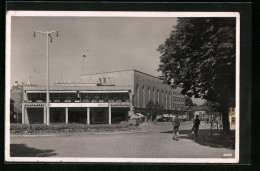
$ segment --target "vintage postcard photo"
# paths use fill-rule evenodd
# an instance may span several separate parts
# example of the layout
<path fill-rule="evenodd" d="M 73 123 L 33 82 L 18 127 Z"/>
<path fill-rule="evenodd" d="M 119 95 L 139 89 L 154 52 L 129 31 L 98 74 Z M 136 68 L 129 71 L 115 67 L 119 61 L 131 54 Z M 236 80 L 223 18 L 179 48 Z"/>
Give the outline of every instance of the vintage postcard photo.
<path fill-rule="evenodd" d="M 6 74 L 5 119 L 5 162 L 54 162 L 161 163 L 239 163 L 239 121 L 240 115 L 239 111 L 240 51 L 240 18 L 239 13 L 231 12 L 104 12 L 81 11 L 6 11 Z"/>

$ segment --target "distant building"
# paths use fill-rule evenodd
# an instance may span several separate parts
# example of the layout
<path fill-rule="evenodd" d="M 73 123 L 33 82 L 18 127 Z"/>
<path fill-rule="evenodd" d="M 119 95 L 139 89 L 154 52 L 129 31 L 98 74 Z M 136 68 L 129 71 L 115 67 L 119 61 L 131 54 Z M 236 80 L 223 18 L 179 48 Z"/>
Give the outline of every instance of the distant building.
<path fill-rule="evenodd" d="M 235 108 L 230 107 L 229 110 L 229 115 L 230 129 L 235 129 L 236 121 Z"/>
<path fill-rule="evenodd" d="M 206 120 L 204 119 L 208 118 L 208 114 L 207 113 L 208 109 L 206 107 L 202 106 L 195 106 L 191 107 L 191 108 L 194 113 L 194 117 L 195 119 L 196 115 L 198 115 L 200 120 Z"/>
<path fill-rule="evenodd" d="M 17 83 L 16 85 L 11 88 L 10 95 L 10 121 L 13 122 L 21 122 L 22 120 L 22 107 L 23 91 L 23 87 L 18 85 Z"/>
<path fill-rule="evenodd" d="M 129 120 L 130 113 L 141 113 L 146 115 L 146 109 L 148 104 L 151 103 L 159 105 L 166 111 L 171 112 L 184 110 L 183 109 L 185 101 L 183 96 L 180 93 L 180 89 L 173 89 L 168 85 L 163 84 L 158 78 L 136 70 L 126 70 L 120 71 L 81 75 L 81 82 L 60 82 L 58 81 L 49 87 L 50 93 L 50 116 L 47 117 L 46 107 L 46 86 L 24 86 L 23 93 L 22 114 L 23 112 L 22 122 L 27 124 L 32 123 L 47 123 L 47 119 L 50 118 L 50 123 L 59 122 L 67 123 L 72 122 L 91 124 L 97 124 L 102 123 L 111 124 Z"/>

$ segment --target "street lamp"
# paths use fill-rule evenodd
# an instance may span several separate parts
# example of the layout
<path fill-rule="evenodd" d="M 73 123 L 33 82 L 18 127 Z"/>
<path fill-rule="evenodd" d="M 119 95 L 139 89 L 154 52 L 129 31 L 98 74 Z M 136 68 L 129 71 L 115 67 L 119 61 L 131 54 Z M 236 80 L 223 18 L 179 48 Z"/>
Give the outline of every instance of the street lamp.
<path fill-rule="evenodd" d="M 46 35 L 47 41 L 47 56 L 46 54 L 47 58 L 47 88 L 46 97 L 47 101 L 45 102 L 47 102 L 46 106 L 47 108 L 46 123 L 48 126 L 49 124 L 50 113 L 49 106 L 49 38 L 51 43 L 52 41 L 53 43 L 52 38 L 52 34 L 55 33 L 56 33 L 56 37 L 60 36 L 58 35 L 58 31 L 57 30 L 55 31 L 49 31 L 51 32 L 47 31 L 46 32 L 38 31 L 34 31 L 34 32 L 33 36 L 36 37 L 36 33 L 38 33 Z"/>

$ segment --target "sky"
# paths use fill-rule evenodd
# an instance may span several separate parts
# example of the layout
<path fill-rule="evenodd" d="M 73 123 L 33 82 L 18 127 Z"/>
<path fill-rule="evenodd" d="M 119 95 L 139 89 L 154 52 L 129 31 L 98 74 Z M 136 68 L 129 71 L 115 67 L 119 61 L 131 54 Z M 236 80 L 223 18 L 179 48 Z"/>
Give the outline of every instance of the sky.
<path fill-rule="evenodd" d="M 177 23 L 177 17 L 163 17 L 159 18 L 149 17 L 49 17 L 45 16 L 41 17 L 16 16 L 12 16 L 11 23 L 11 86 L 17 78 L 18 83 L 25 82 L 29 79 L 32 84 L 42 85 L 46 85 L 46 43 L 46 36 L 41 34 L 36 33 L 36 37 L 33 37 L 33 30 L 48 31 L 59 30 L 59 38 L 53 34 L 53 42 L 49 44 L 49 76 L 50 84 L 57 80 L 74 81 L 80 80 L 80 74 L 86 74 L 135 69 L 154 76 L 158 76 L 161 74 L 157 71 L 160 60 L 160 54 L 157 49 L 169 36 L 174 27 Z M 82 58 L 84 54 L 87 58 Z"/>
<path fill-rule="evenodd" d="M 29 79 L 33 84 L 46 84 L 46 36 L 41 34 L 36 33 L 36 37 L 32 36 L 34 30 L 45 31 L 59 30 L 59 38 L 53 34 L 53 42 L 49 44 L 49 51 L 50 83 L 60 80 L 70 80 L 75 81 L 79 80 L 81 74 L 97 73 L 104 72 L 134 69 L 156 76 L 160 75 L 157 71 L 159 63 L 159 58 L 160 54 L 157 50 L 158 46 L 164 42 L 172 30 L 172 26 L 176 25 L 176 18 L 146 18 L 94 17 L 12 17 L 11 30 L 11 84 L 16 78 L 20 82 L 25 81 Z M 86 58 L 82 58 L 85 53 Z"/>

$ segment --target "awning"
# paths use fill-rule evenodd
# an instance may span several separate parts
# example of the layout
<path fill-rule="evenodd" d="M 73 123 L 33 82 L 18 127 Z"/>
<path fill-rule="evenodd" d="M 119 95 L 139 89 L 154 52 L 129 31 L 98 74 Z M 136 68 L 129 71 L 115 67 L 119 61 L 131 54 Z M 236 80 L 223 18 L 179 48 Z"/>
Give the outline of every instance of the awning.
<path fill-rule="evenodd" d="M 125 90 L 119 91 L 107 90 L 103 91 L 101 90 L 97 91 L 93 90 L 94 91 L 79 91 L 79 93 L 129 93 L 129 91 L 123 91 Z"/>
<path fill-rule="evenodd" d="M 78 91 L 54 91 L 50 90 L 49 93 L 75 93 Z M 46 91 L 25 91 L 28 93 L 46 93 Z"/>

